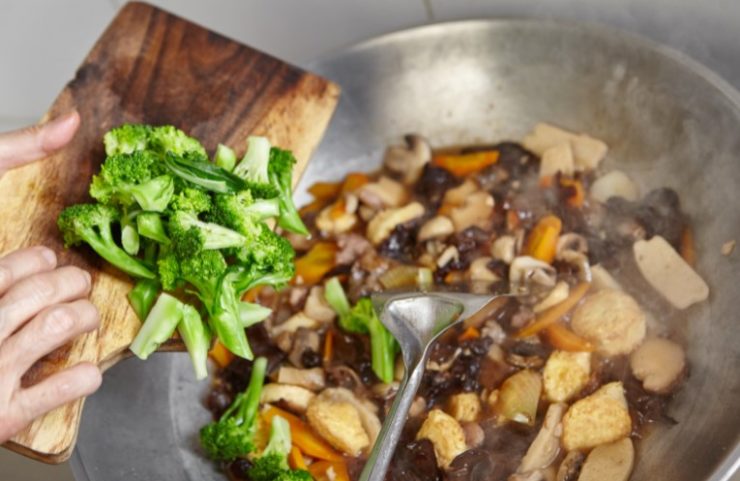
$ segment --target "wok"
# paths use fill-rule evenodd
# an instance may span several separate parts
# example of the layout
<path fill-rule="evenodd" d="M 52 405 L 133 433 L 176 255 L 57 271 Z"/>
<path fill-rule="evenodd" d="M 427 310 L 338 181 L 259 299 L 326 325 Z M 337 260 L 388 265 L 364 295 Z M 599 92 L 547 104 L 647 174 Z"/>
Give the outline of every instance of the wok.
<path fill-rule="evenodd" d="M 727 240 L 740 238 L 737 189 L 740 185 L 740 95 L 721 79 L 684 55 L 641 39 L 600 27 L 546 21 L 496 20 L 440 24 L 381 37 L 315 62 L 313 69 L 343 86 L 343 97 L 330 127 L 302 182 L 303 189 L 314 181 L 334 179 L 351 170 L 368 169 L 379 164 L 383 147 L 408 131 L 422 132 L 436 145 L 521 138 L 537 121 L 548 121 L 604 139 L 611 148 L 606 164 L 628 171 L 644 187 L 670 186 L 678 191 L 694 225 L 698 256 L 698 269 L 713 289 L 708 303 L 691 308 L 684 319 L 663 319 L 689 339 L 690 376 L 669 410 L 678 425 L 660 428 L 640 442 L 633 480 L 728 480 L 740 462 L 738 409 L 740 405 L 740 329 L 736 320 L 740 305 L 740 256 L 721 256 L 720 247 Z M 108 371 L 103 389 L 88 401 L 73 466 L 79 481 L 210 480 L 224 479 L 197 450 L 197 430 L 210 416 L 200 403 L 208 383 L 195 383 L 187 356 L 164 354 L 143 363 L 131 360 Z"/>

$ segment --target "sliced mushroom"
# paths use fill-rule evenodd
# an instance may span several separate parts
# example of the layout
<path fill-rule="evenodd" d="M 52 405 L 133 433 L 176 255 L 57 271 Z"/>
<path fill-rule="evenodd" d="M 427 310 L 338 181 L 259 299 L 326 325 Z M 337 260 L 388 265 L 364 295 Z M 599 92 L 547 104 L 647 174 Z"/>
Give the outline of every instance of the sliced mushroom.
<path fill-rule="evenodd" d="M 323 209 L 316 218 L 316 226 L 324 233 L 335 235 L 349 231 L 355 226 L 358 220 L 356 215 L 347 211 L 346 203 L 342 211 L 337 212 L 337 206 L 333 204 Z"/>
<path fill-rule="evenodd" d="M 646 332 L 646 317 L 641 308 L 633 298 L 624 292 L 612 289 L 603 289 L 586 298 L 575 310 L 571 322 L 571 326 L 575 333 L 593 342 L 600 353 L 609 356 L 628 354 L 636 348 L 643 340 Z"/>
<path fill-rule="evenodd" d="M 274 325 L 271 330 L 270 333 L 273 338 L 276 337 L 285 332 L 294 333 L 300 328 L 315 329 L 318 325 L 317 320 L 307 315 L 302 311 L 295 314 L 280 324 Z"/>
<path fill-rule="evenodd" d="M 627 481 L 632 471 L 634 463 L 634 448 L 631 440 L 627 436 L 625 438 L 610 444 L 606 444 L 595 448 L 587 457 L 582 467 L 578 481 Z"/>
<path fill-rule="evenodd" d="M 580 451 L 571 451 L 566 456 L 561 463 L 556 475 L 556 481 L 577 481 L 579 475 L 586 456 Z"/>
<path fill-rule="evenodd" d="M 498 238 L 494 241 L 491 247 L 491 253 L 494 259 L 499 260 L 507 264 L 511 264 L 515 257 L 516 251 L 517 240 L 514 236 L 506 235 Z"/>
<path fill-rule="evenodd" d="M 438 215 L 427 221 L 421 228 L 417 236 L 417 240 L 421 242 L 437 238 L 444 238 L 455 232 L 455 228 L 454 225 L 450 219 L 446 216 Z"/>
<path fill-rule="evenodd" d="M 462 425 L 465 435 L 465 439 L 468 449 L 472 449 L 481 446 L 485 440 L 485 433 L 483 429 L 478 422 L 467 422 Z"/>
<path fill-rule="evenodd" d="M 367 237 L 373 244 L 378 245 L 386 239 L 397 225 L 403 224 L 424 215 L 424 207 L 418 202 L 413 202 L 405 206 L 397 208 L 384 210 L 380 212 L 368 223 L 367 230 Z"/>
<path fill-rule="evenodd" d="M 454 205 L 456 206 L 464 204 L 470 195 L 479 190 L 479 188 L 475 181 L 468 179 L 460 185 L 447 190 L 444 195 L 442 205 Z"/>
<path fill-rule="evenodd" d="M 578 271 L 580 280 L 584 282 L 592 282 L 592 275 L 589 261 L 586 254 L 572 250 L 564 250 L 558 254 L 558 260 L 566 262 L 574 266 Z"/>
<path fill-rule="evenodd" d="M 541 312 L 553 306 L 558 304 L 567 298 L 570 290 L 566 281 L 558 281 L 554 288 L 552 289 L 542 301 L 533 306 L 533 311 L 537 313 Z"/>
<path fill-rule="evenodd" d="M 431 160 L 432 152 L 431 148 L 427 140 L 421 136 L 416 134 L 409 134 L 404 137 L 405 145 L 400 145 L 390 146 L 386 151 L 384 161 L 385 166 L 392 171 L 403 175 L 404 182 L 407 184 L 413 184 L 418 179 L 425 165 Z"/>
<path fill-rule="evenodd" d="M 560 235 L 558 239 L 556 250 L 556 258 L 562 253 L 566 251 L 575 251 L 584 254 L 588 253 L 588 243 L 584 236 L 573 232 Z"/>
<path fill-rule="evenodd" d="M 293 337 L 292 347 L 288 356 L 288 358 L 294 366 L 303 367 L 304 355 L 308 352 L 318 353 L 320 344 L 320 335 L 312 328 L 299 328 L 292 337 Z"/>
<path fill-rule="evenodd" d="M 517 256 L 511 263 L 509 271 L 509 280 L 513 289 L 526 289 L 530 283 L 535 283 L 547 287 L 554 287 L 556 283 L 556 270 L 551 266 L 544 262 L 529 256 Z"/>
<path fill-rule="evenodd" d="M 453 261 L 459 260 L 459 252 L 455 246 L 448 246 L 439 256 L 436 263 L 439 268 L 443 267 L 449 263 Z"/>
<path fill-rule="evenodd" d="M 489 228 L 491 223 L 495 203 L 493 197 L 486 192 L 479 191 L 470 194 L 462 205 L 452 208 L 449 215 L 455 227 L 456 232 L 461 232 L 470 227 L 475 226 L 485 230 Z"/>
<path fill-rule="evenodd" d="M 320 368 L 300 369 L 288 366 L 281 366 L 278 372 L 277 383 L 299 386 L 313 391 L 317 391 L 324 388 L 326 383 L 324 371 Z"/>
<path fill-rule="evenodd" d="M 492 261 L 492 257 L 481 257 L 476 259 L 471 263 L 467 273 L 469 280 L 473 282 L 492 283 L 500 280 L 500 277 L 488 268 L 489 263 Z"/>
<path fill-rule="evenodd" d="M 542 426 L 536 437 L 528 449 L 519 466 L 516 472 L 523 473 L 548 468 L 556 459 L 560 451 L 560 439 L 562 432 L 561 420 L 565 410 L 565 404 L 556 403 L 549 406 Z"/>
<path fill-rule="evenodd" d="M 705 282 L 693 269 L 673 248 L 662 236 L 654 236 L 650 241 L 641 240 L 634 243 L 633 247 L 635 259 L 640 270 L 647 281 L 665 298 L 675 307 L 679 309 L 685 309 L 693 304 L 706 300 L 709 294 L 709 288 Z"/>
<path fill-rule="evenodd" d="M 282 403 L 290 410 L 294 412 L 301 413 L 305 412 L 311 402 L 316 395 L 309 390 L 301 386 L 275 383 L 271 383 L 264 386 L 260 395 L 260 403 L 265 404 Z"/>
<path fill-rule="evenodd" d="M 646 340 L 630 357 L 630 366 L 635 377 L 643 382 L 643 387 L 648 391 L 659 393 L 669 392 L 685 369 L 685 357 L 683 349 L 677 344 L 669 340 L 660 338 Z"/>
<path fill-rule="evenodd" d="M 409 409 L 409 417 L 415 417 L 419 416 L 425 412 L 427 408 L 427 404 L 425 399 L 421 396 L 416 396 L 413 401 Z"/>
<path fill-rule="evenodd" d="M 529 150 L 543 157 L 545 151 L 560 144 L 569 143 L 573 151 L 574 165 L 577 170 L 595 170 L 608 152 L 608 147 L 604 142 L 584 134 L 578 134 L 544 123 L 540 123 L 535 126 L 534 131 L 523 139 L 523 145 Z"/>
<path fill-rule="evenodd" d="M 359 199 L 364 203 L 376 209 L 402 206 L 408 199 L 408 193 L 402 184 L 385 176 L 381 176 L 376 182 L 367 183 L 360 188 L 359 193 Z"/>
<path fill-rule="evenodd" d="M 304 313 L 309 317 L 321 322 L 332 322 L 336 316 L 336 313 L 326 301 L 324 294 L 324 290 L 323 286 L 314 286 L 311 289 L 304 305 Z"/>
<path fill-rule="evenodd" d="M 591 197 L 600 202 L 605 203 L 612 197 L 620 197 L 630 201 L 635 201 L 639 199 L 639 188 L 625 173 L 617 170 L 608 173 L 598 178 L 592 185 L 590 191 Z"/>

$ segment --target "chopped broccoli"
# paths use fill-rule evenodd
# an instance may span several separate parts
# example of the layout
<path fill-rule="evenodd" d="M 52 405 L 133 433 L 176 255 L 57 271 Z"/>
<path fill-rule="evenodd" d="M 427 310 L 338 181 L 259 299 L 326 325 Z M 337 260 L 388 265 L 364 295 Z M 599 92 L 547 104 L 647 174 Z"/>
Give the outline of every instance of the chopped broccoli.
<path fill-rule="evenodd" d="M 137 225 L 137 231 L 140 236 L 153 240 L 162 244 L 169 244 L 170 240 L 167 234 L 160 214 L 153 212 L 143 212 L 136 217 Z"/>
<path fill-rule="evenodd" d="M 138 231 L 133 225 L 130 219 L 125 215 L 121 217 L 121 243 L 124 251 L 130 255 L 135 256 L 139 253 L 140 247 L 140 239 Z"/>
<path fill-rule="evenodd" d="M 214 156 L 214 163 L 218 166 L 229 172 L 233 171 L 236 164 L 236 155 L 233 149 L 223 144 L 218 144 L 217 149 Z"/>
<path fill-rule="evenodd" d="M 279 226 L 286 230 L 300 234 L 305 235 L 309 233 L 301 219 L 292 197 L 292 172 L 296 160 L 291 152 L 277 148 L 272 148 L 270 154 L 269 169 L 268 169 L 270 184 L 274 186 L 279 192 L 278 198 L 280 203 L 280 216 L 278 222 Z"/>
<path fill-rule="evenodd" d="M 215 197 L 214 207 L 212 216 L 216 222 L 220 223 L 240 232 L 246 234 L 253 230 L 255 222 L 279 216 L 279 203 L 277 199 L 261 199 L 255 200 L 249 190 L 246 190 L 235 194 L 222 194 Z"/>
<path fill-rule="evenodd" d="M 139 281 L 127 296 L 131 305 L 138 317 L 142 322 L 146 319 L 159 292 L 160 286 L 155 280 L 144 279 Z"/>
<path fill-rule="evenodd" d="M 218 420 L 203 427 L 200 432 L 201 445 L 211 459 L 229 461 L 251 452 L 255 449 L 253 438 L 256 430 L 256 424 L 257 412 L 267 367 L 267 358 L 259 357 L 253 363 L 249 384 L 246 391 L 237 395 L 233 403 Z"/>
<path fill-rule="evenodd" d="M 191 187 L 186 187 L 172 197 L 169 207 L 169 211 L 173 213 L 179 211 L 184 211 L 199 214 L 209 212 L 212 207 L 212 200 L 210 194 L 203 190 Z"/>
<path fill-rule="evenodd" d="M 195 139 L 187 135 L 181 130 L 169 125 L 155 127 L 151 130 L 148 147 L 163 154 L 169 152 L 179 155 L 183 155 L 189 153 L 196 153 L 205 156 L 206 152 L 203 146 Z"/>
<path fill-rule="evenodd" d="M 369 334 L 371 346 L 371 363 L 373 371 L 381 381 L 388 383 L 393 380 L 397 342 L 385 326 L 381 323 L 369 298 L 361 298 L 354 307 L 350 307 L 349 302 L 338 278 L 334 277 L 327 281 L 325 287 L 325 299 L 338 315 L 340 328 L 352 333 Z"/>
<path fill-rule="evenodd" d="M 184 304 L 174 297 L 166 293 L 162 293 L 152 308 L 142 327 L 130 345 L 131 352 L 141 359 L 144 360 L 164 342 L 172 336 L 181 320 L 183 315 L 183 308 Z"/>
<path fill-rule="evenodd" d="M 276 233 L 263 223 L 256 223 L 252 232 L 246 234 L 247 242 L 240 248 L 235 251 L 236 258 L 245 265 L 253 265 L 264 273 L 270 272 L 282 274 L 288 282 L 295 274 L 295 267 L 294 262 L 295 252 L 289 241 Z"/>
<path fill-rule="evenodd" d="M 208 352 L 210 347 L 211 339 L 210 333 L 206 325 L 203 321 L 198 311 L 192 306 L 188 304 L 183 304 L 182 309 L 182 317 L 177 327 L 177 329 L 186 347 L 191 359 L 196 377 L 199 380 L 206 378 L 208 374 L 207 367 Z"/>
<path fill-rule="evenodd" d="M 242 246 L 247 241 L 246 237 L 235 231 L 215 223 L 210 223 L 199 220 L 196 214 L 179 210 L 171 216 L 169 224 L 170 234 L 174 248 L 181 257 L 186 257 L 197 253 L 201 250 L 223 249 Z"/>
<path fill-rule="evenodd" d="M 247 137 L 247 149 L 243 158 L 234 168 L 234 174 L 250 182 L 258 184 L 269 184 L 268 167 L 270 156 L 271 145 L 268 139 L 264 137 L 254 136 Z"/>
<path fill-rule="evenodd" d="M 268 442 L 264 450 L 253 460 L 253 464 L 248 472 L 249 478 L 253 481 L 272 481 L 278 478 L 282 472 L 290 470 L 287 459 L 291 448 L 291 435 L 290 426 L 287 420 L 279 416 L 274 416 L 271 422 L 270 433 Z"/>
<path fill-rule="evenodd" d="M 145 210 L 162 212 L 165 208 L 174 194 L 175 188 L 173 178 L 169 175 L 164 174 L 164 168 L 155 155 L 146 151 L 137 151 L 129 154 L 118 154 L 108 157 L 102 166 L 99 175 L 94 176 L 90 188 L 90 195 L 97 200 L 106 204 L 112 203 L 124 206 L 129 206 L 136 202 Z"/>
<path fill-rule="evenodd" d="M 219 250 L 204 250 L 181 259 L 171 251 L 163 253 L 158 260 L 157 264 L 160 281 L 164 289 L 168 291 L 173 291 L 181 287 L 184 283 L 188 283 L 196 289 L 196 293 L 208 310 L 210 310 L 220 279 L 225 272 L 227 267 L 226 261 Z"/>
<path fill-rule="evenodd" d="M 117 245 L 112 235 L 111 224 L 120 220 L 120 211 L 113 207 L 96 204 L 78 204 L 66 208 L 60 215 L 57 222 L 59 228 L 62 233 L 67 247 L 85 242 L 103 258 L 126 273 L 138 278 L 155 279 L 156 275 L 139 260 L 129 255 Z"/>
<path fill-rule="evenodd" d="M 143 150 L 147 148 L 149 142 L 149 138 L 153 129 L 150 125 L 124 124 L 107 132 L 104 137 L 104 142 L 106 155 L 111 156 L 118 154 L 129 154 L 133 152 Z"/>

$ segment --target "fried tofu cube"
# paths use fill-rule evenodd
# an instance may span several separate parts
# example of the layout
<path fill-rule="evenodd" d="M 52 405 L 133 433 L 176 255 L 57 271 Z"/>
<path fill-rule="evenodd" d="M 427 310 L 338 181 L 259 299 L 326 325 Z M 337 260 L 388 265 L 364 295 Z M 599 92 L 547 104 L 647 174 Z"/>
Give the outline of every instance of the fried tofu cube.
<path fill-rule="evenodd" d="M 350 456 L 357 456 L 370 445 L 370 439 L 363 426 L 358 408 L 351 402 L 332 399 L 327 396 L 318 396 L 309 405 L 306 413 L 309 424 L 322 438 L 335 448 Z"/>
<path fill-rule="evenodd" d="M 417 434 L 416 439 L 428 439 L 432 442 L 438 466 L 443 469 L 447 469 L 454 458 L 466 450 L 467 448 L 464 430 L 457 420 L 451 416 L 438 409 L 432 409 Z"/>
<path fill-rule="evenodd" d="M 590 364 L 591 360 L 591 354 L 587 352 L 577 352 L 555 351 L 549 356 L 543 371 L 543 381 L 545 393 L 548 399 L 553 402 L 565 402 L 574 396 L 583 389 L 588 382 L 591 370 Z"/>
<path fill-rule="evenodd" d="M 591 395 L 575 402 L 568 410 L 563 419 L 563 430 L 562 441 L 566 451 L 577 450 L 586 450 L 604 444 L 613 442 L 630 435 L 632 426 L 622 383 L 618 382 L 613 382 L 602 387 Z"/>
<path fill-rule="evenodd" d="M 448 408 L 449 414 L 453 416 L 458 422 L 471 422 L 477 419 L 481 410 L 481 405 L 480 400 L 477 394 L 472 392 L 468 392 L 464 393 L 456 394 L 450 398 Z"/>
<path fill-rule="evenodd" d="M 282 402 L 289 410 L 300 413 L 305 412 L 309 405 L 315 394 L 309 390 L 303 387 L 294 385 L 275 383 L 271 383 L 264 386 L 260 396 L 260 402 L 263 404 L 272 404 Z"/>

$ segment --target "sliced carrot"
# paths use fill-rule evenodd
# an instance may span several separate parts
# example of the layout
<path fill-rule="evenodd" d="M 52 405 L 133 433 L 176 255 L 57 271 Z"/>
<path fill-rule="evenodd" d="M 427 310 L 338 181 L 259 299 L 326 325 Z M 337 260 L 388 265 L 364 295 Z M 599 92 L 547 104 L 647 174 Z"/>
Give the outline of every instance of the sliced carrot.
<path fill-rule="evenodd" d="M 336 266 L 336 260 L 337 246 L 331 242 L 318 242 L 303 256 L 299 258 L 295 261 L 296 273 L 295 282 L 299 284 L 314 284 L 320 281 L 324 275 Z"/>
<path fill-rule="evenodd" d="M 498 161 L 500 153 L 495 149 L 490 151 L 484 151 L 465 154 L 438 154 L 434 156 L 432 161 L 434 165 L 441 167 L 455 175 L 460 177 L 472 174 L 480 171 L 489 166 L 494 164 Z"/>
<path fill-rule="evenodd" d="M 571 188 L 573 189 L 573 194 L 567 197 L 566 202 L 569 206 L 573 207 L 578 208 L 582 207 L 585 201 L 585 191 L 582 182 L 579 180 L 567 178 L 564 177 L 560 179 L 560 184 L 562 187 Z"/>
<path fill-rule="evenodd" d="M 445 284 L 457 284 L 462 282 L 465 280 L 465 276 L 463 272 L 459 271 L 451 271 L 445 275 L 444 280 Z"/>
<path fill-rule="evenodd" d="M 339 194 L 342 188 L 342 182 L 317 182 L 309 187 L 307 190 L 316 200 L 325 200 L 323 201 L 331 200 Z"/>
<path fill-rule="evenodd" d="M 520 220 L 519 216 L 515 210 L 510 209 L 506 211 L 506 222 L 507 230 L 512 231 L 516 229 L 520 224 Z"/>
<path fill-rule="evenodd" d="M 524 251 L 525 254 L 548 263 L 552 263 L 556 254 L 557 243 L 562 227 L 562 221 L 557 217 L 553 215 L 547 215 L 539 220 L 528 236 Z"/>
<path fill-rule="evenodd" d="M 460 342 L 468 340 L 476 339 L 480 337 L 480 331 L 473 326 L 468 326 L 465 330 L 458 338 Z"/>
<path fill-rule="evenodd" d="M 339 219 L 341 217 L 346 213 L 346 202 L 344 198 L 339 198 L 331 207 L 329 213 L 330 218 L 333 220 Z"/>
<path fill-rule="evenodd" d="M 344 193 L 352 192 L 358 189 L 364 185 L 370 182 L 370 178 L 366 174 L 362 173 L 349 173 L 345 178 L 341 186 L 341 192 Z"/>
<path fill-rule="evenodd" d="M 547 339 L 552 345 L 559 350 L 575 352 L 593 352 L 594 348 L 591 343 L 574 333 L 560 322 L 556 322 L 545 329 Z"/>
<path fill-rule="evenodd" d="M 264 286 L 259 286 L 248 290 L 244 295 L 242 298 L 243 301 L 252 303 L 256 302 L 257 299 Z"/>
<path fill-rule="evenodd" d="M 305 460 L 301 451 L 296 446 L 292 446 L 289 454 L 288 459 L 289 464 L 292 469 L 299 469 L 306 470 L 307 468 Z"/>
<path fill-rule="evenodd" d="M 287 420 L 290 426 L 291 430 L 292 441 L 294 445 L 307 455 L 320 459 L 330 461 L 342 461 L 343 457 L 330 446 L 325 441 L 312 431 L 306 423 L 294 415 L 276 407 L 270 407 L 263 415 L 266 422 L 271 423 L 273 418 L 278 415 Z"/>
<path fill-rule="evenodd" d="M 570 291 L 569 296 L 560 303 L 549 308 L 536 316 L 534 322 L 518 331 L 514 336 L 517 338 L 525 338 L 533 335 L 550 326 L 558 321 L 574 307 L 578 304 L 578 302 L 585 296 L 591 284 L 583 281 Z"/>
<path fill-rule="evenodd" d="M 694 266 L 696 262 L 696 254 L 694 238 L 692 229 L 689 227 L 685 227 L 682 232 L 680 242 L 679 251 L 681 256 L 689 265 Z"/>
<path fill-rule="evenodd" d="M 219 367 L 224 368 L 233 360 L 234 356 L 219 340 L 216 340 L 213 346 L 209 352 L 209 356 L 217 363 Z"/>
<path fill-rule="evenodd" d="M 334 333 L 332 330 L 328 330 L 325 335 L 323 354 L 323 363 L 330 363 L 333 358 L 333 347 Z"/>
<path fill-rule="evenodd" d="M 450 203 L 443 203 L 439 208 L 437 212 L 438 215 L 445 216 L 449 216 L 452 211 L 456 206 Z"/>
<path fill-rule="evenodd" d="M 299 209 L 299 213 L 302 217 L 313 213 L 318 212 L 326 205 L 327 201 L 322 199 L 318 199 L 320 200 L 315 200 Z"/>
<path fill-rule="evenodd" d="M 550 175 L 548 175 L 540 178 L 539 182 L 539 186 L 542 188 L 548 188 L 552 186 L 553 184 L 554 176 Z"/>
<path fill-rule="evenodd" d="M 331 479 L 335 481 L 349 481 L 349 477 L 346 464 L 343 460 L 341 461 L 332 462 L 326 461 L 318 461 L 312 464 L 307 468 L 314 480 L 321 481 L 327 481 Z M 333 478 L 328 475 L 328 470 L 333 467 L 334 474 Z"/>

